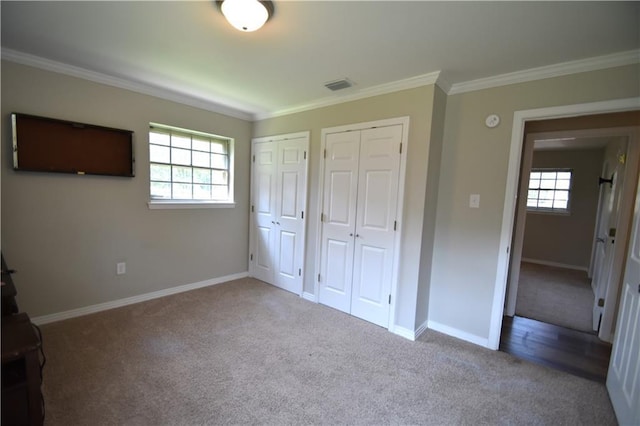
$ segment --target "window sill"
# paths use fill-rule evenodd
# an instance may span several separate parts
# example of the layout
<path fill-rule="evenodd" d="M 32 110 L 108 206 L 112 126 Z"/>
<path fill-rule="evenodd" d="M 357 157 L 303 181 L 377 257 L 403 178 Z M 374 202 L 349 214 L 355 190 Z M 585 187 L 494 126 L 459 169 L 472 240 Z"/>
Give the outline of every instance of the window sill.
<path fill-rule="evenodd" d="M 150 210 L 151 209 L 200 209 L 231 208 L 235 208 L 235 202 L 219 202 L 197 201 L 188 201 L 166 200 L 152 200 L 147 203 Z"/>
<path fill-rule="evenodd" d="M 531 209 L 527 209 L 527 214 L 534 214 L 547 215 L 566 216 L 570 216 L 572 212 L 568 211 L 550 210 L 539 209 L 535 210 Z"/>

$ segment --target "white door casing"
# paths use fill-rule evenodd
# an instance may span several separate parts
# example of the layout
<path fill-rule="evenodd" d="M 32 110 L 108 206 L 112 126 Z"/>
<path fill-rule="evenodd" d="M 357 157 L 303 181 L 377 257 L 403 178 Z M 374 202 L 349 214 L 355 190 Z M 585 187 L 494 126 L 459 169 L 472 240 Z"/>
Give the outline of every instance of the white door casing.
<path fill-rule="evenodd" d="M 385 327 L 389 326 L 390 297 L 394 271 L 394 258 L 401 157 L 400 152 L 403 130 L 402 124 L 361 130 L 332 133 L 327 134 L 325 140 L 326 158 L 324 162 L 324 175 L 321 236 L 319 302 Z"/>
<path fill-rule="evenodd" d="M 607 387 L 618 421 L 622 425 L 640 425 L 640 186 L 638 186 L 633 221 L 633 228 L 622 287 L 618 319 L 607 378 Z"/>
<path fill-rule="evenodd" d="M 306 206 L 307 184 L 307 157 L 309 138 L 309 132 L 300 133 L 261 138 L 257 138 L 252 141 L 252 186 L 251 190 L 252 218 L 250 237 L 250 275 L 256 278 L 292 292 L 301 295 L 303 287 L 304 244 L 306 231 L 304 213 Z"/>

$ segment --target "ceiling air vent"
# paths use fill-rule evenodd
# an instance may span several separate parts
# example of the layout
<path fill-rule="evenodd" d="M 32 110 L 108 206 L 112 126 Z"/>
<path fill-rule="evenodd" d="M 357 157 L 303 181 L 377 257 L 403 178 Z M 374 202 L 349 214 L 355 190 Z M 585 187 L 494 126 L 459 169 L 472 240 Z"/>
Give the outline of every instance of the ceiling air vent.
<path fill-rule="evenodd" d="M 344 79 L 337 80 L 326 83 L 325 82 L 325 87 L 333 91 L 341 90 L 347 88 L 351 87 L 355 84 L 353 82 L 346 78 Z"/>

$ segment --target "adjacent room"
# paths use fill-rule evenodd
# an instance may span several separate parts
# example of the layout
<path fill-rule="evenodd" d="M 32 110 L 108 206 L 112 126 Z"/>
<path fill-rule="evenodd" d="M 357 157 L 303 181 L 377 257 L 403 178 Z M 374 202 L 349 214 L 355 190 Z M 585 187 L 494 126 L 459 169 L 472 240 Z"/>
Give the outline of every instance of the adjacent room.
<path fill-rule="evenodd" d="M 640 230 L 637 208 L 640 149 L 640 2 L 451 2 L 226 0 L 147 2 L 1 2 L 1 77 L 2 424 L 389 424 L 640 424 L 640 292 Z M 573 332 L 585 334 L 601 348 L 597 374 L 589 374 L 594 345 L 580 341 Z M 561 328 L 516 328 L 522 318 Z"/>

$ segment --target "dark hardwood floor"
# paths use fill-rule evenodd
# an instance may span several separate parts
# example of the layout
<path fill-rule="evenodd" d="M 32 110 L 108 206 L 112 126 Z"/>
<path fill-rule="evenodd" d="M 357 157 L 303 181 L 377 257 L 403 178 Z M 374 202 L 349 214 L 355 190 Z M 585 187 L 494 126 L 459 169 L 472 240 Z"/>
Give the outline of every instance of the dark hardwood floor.
<path fill-rule="evenodd" d="M 611 350 L 611 345 L 598 339 L 595 335 L 574 330 L 518 316 L 512 317 L 504 316 L 503 321 L 500 346 L 500 350 L 522 359 L 546 366 L 599 382 L 605 382 Z"/>

